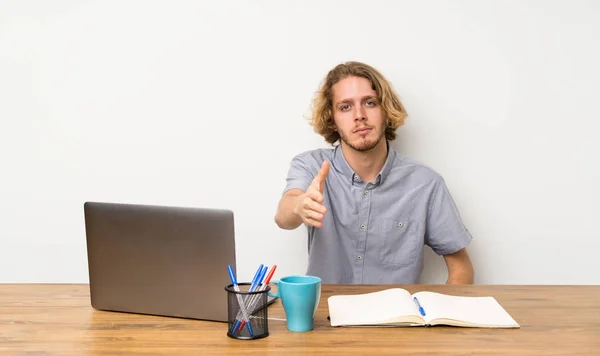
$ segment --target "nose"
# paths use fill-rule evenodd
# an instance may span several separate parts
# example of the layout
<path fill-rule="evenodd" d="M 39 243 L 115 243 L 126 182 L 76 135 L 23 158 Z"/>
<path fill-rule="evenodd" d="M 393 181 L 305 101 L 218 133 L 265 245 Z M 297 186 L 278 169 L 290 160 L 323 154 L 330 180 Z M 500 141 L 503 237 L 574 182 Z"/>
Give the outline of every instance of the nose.
<path fill-rule="evenodd" d="M 366 113 L 364 109 L 361 104 L 361 106 L 358 106 L 355 113 L 355 122 L 358 122 L 366 120 Z"/>

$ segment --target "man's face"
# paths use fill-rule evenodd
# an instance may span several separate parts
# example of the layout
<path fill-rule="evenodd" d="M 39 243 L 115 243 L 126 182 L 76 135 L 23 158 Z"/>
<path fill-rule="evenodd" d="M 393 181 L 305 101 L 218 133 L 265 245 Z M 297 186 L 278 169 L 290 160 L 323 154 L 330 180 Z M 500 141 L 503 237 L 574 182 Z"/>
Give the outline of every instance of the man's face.
<path fill-rule="evenodd" d="M 377 93 L 372 89 L 370 81 L 365 78 L 352 76 L 341 80 L 332 87 L 333 93 L 333 113 L 335 125 L 343 143 L 357 151 L 367 151 L 372 149 L 383 139 L 385 132 L 385 122 L 383 113 L 377 98 Z"/>

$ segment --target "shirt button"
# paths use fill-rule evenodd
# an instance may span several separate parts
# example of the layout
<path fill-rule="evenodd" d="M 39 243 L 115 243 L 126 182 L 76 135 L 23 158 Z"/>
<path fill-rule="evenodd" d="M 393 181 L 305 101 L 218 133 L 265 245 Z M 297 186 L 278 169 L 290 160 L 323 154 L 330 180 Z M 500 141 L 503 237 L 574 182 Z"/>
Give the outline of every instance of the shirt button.
<path fill-rule="evenodd" d="M 368 191 L 366 189 L 364 192 L 364 195 L 368 195 Z"/>
<path fill-rule="evenodd" d="M 359 254 L 356 258 L 359 260 L 362 259 L 362 258 Z"/>
<path fill-rule="evenodd" d="M 398 227 L 402 228 L 403 227 L 403 223 L 398 223 Z"/>
<path fill-rule="evenodd" d="M 361 224 L 360 227 L 360 229 L 364 229 L 365 228 L 365 224 Z"/>

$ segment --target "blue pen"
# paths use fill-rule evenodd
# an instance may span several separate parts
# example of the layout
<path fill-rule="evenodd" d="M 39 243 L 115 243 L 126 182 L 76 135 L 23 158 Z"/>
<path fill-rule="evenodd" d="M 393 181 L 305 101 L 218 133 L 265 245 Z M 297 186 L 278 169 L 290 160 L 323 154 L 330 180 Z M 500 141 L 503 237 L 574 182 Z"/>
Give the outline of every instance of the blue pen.
<path fill-rule="evenodd" d="M 249 289 L 250 292 L 254 291 L 254 290 L 258 285 L 260 282 L 261 277 L 263 272 L 263 266 L 261 263 L 261 265 L 255 276 L 256 277 L 252 280 L 251 285 Z"/>
<path fill-rule="evenodd" d="M 252 280 L 251 286 L 255 284 L 262 272 L 263 268 L 263 264 L 260 264 L 260 265 L 255 274 Z M 235 334 L 240 331 L 238 330 L 241 322 L 239 321 L 240 317 L 236 317 L 236 320 L 232 329 L 233 330 L 233 334 Z M 245 306 L 241 300 L 240 301 L 241 297 L 240 295 L 238 299 L 238 303 L 240 304 L 240 308 L 245 307 Z M 249 331 L 251 330 L 250 321 L 248 318 L 246 323 L 248 326 Z M 252 286 L 249 290 L 252 291 Z"/>
<path fill-rule="evenodd" d="M 255 274 L 252 280 L 251 285 L 255 283 L 255 281 L 259 278 L 263 268 L 263 264 L 260 264 L 260 265 Z"/>
<path fill-rule="evenodd" d="M 268 266 L 263 266 L 265 267 L 262 267 L 257 279 L 253 281 L 253 282 L 250 288 L 250 291 L 253 292 L 257 289 L 259 285 L 261 285 L 264 278 L 268 269 Z"/>
<path fill-rule="evenodd" d="M 240 294 L 236 294 L 237 299 L 240 306 L 240 311 L 241 309 L 242 316 L 246 322 L 250 337 L 253 336 L 253 333 L 249 317 L 247 313 L 245 305 L 243 303 L 242 298 Z M 240 291 L 235 275 L 232 269 L 231 265 L 228 265 L 228 269 L 229 275 L 235 291 Z M 240 322 L 239 319 L 241 318 L 238 318 L 237 317 L 232 329 L 235 332 L 239 326 Z"/>
<path fill-rule="evenodd" d="M 268 266 L 264 266 L 261 272 L 258 276 L 253 282 L 249 291 L 253 292 L 259 290 L 263 290 L 267 286 L 262 285 L 265 280 L 266 275 L 267 277 Z M 253 309 L 257 303 L 260 299 L 260 294 L 256 294 L 251 296 L 250 295 L 250 299 L 246 306 L 249 313 L 252 313 Z M 239 320 L 242 316 L 240 310 L 235 318 Z"/>
<path fill-rule="evenodd" d="M 256 282 L 259 281 L 263 270 L 263 264 L 260 264 L 260 265 L 255 274 L 252 280 L 251 285 L 249 291 L 253 291 L 252 286 L 259 283 Z M 236 321 L 234 324 L 233 329 L 233 333 L 235 334 L 241 330 L 240 325 L 241 322 L 239 321 L 241 317 L 240 316 L 239 312 L 238 311 L 238 316 L 236 316 Z M 240 304 L 240 306 L 244 304 L 238 300 Z M 249 318 L 248 321 L 249 323 Z"/>
<path fill-rule="evenodd" d="M 274 265 L 272 270 L 268 273 L 267 274 L 268 269 L 268 265 L 263 268 L 263 272 L 260 281 L 259 286 L 255 289 L 259 291 L 264 291 L 268 286 L 268 284 L 276 268 L 276 265 Z M 251 313 L 254 309 L 258 304 L 260 300 L 260 295 L 256 293 L 251 299 L 248 309 Z"/>
<path fill-rule="evenodd" d="M 413 298 L 415 302 L 418 307 L 419 311 L 420 312 L 422 316 L 426 316 L 425 310 L 424 310 L 419 301 L 417 298 L 418 297 L 415 297 Z"/>

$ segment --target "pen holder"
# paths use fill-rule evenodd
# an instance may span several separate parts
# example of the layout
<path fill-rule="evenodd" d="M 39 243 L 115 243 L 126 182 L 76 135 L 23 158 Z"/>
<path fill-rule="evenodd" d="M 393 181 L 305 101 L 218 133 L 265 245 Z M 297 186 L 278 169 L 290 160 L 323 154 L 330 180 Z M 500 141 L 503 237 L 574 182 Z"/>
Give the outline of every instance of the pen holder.
<path fill-rule="evenodd" d="M 251 283 L 238 283 L 239 292 L 235 290 L 233 284 L 226 287 L 228 302 L 228 328 L 227 335 L 232 338 L 245 340 L 249 340 L 263 338 L 269 335 L 268 326 L 268 307 L 267 309 L 268 293 L 272 289 L 267 285 L 263 290 L 261 285 L 256 291 L 250 292 Z"/>

